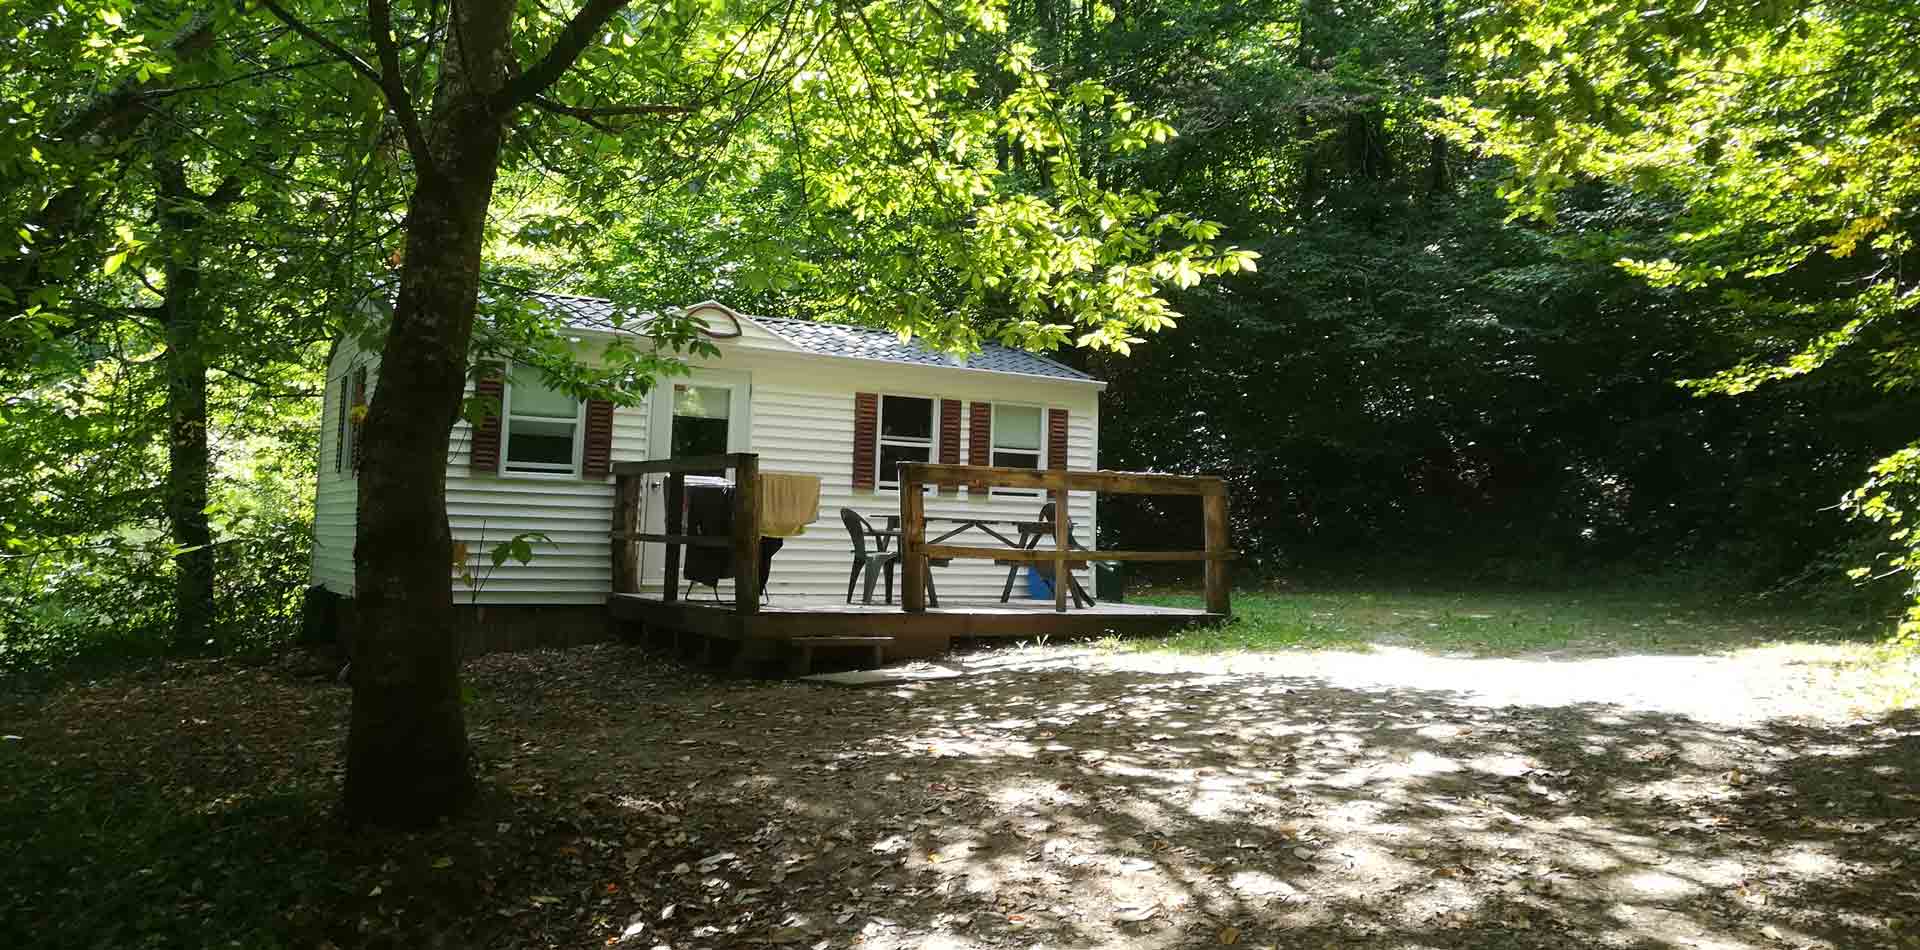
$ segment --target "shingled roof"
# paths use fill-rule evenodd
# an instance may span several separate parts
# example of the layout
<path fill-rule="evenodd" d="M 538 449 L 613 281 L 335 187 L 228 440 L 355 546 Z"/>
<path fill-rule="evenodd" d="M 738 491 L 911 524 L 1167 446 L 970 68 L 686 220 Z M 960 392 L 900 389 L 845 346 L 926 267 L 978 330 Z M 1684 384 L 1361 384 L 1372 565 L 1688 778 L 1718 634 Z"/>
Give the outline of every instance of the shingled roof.
<path fill-rule="evenodd" d="M 630 331 L 645 321 L 646 314 L 633 314 L 620 326 L 616 326 L 614 319 L 616 307 L 612 301 L 606 299 L 541 292 L 528 292 L 527 296 L 543 304 L 553 306 L 561 312 L 568 325 L 576 328 L 611 332 Z"/>
<path fill-rule="evenodd" d="M 917 340 L 903 342 L 896 333 L 887 330 L 798 319 L 752 316 L 746 317 L 800 349 L 817 354 L 898 363 L 977 370 L 1082 381 L 1097 381 L 1090 375 L 1035 353 L 993 343 L 984 343 L 979 351 L 962 358 L 927 346 Z M 647 315 L 635 314 L 618 327 L 614 320 L 617 305 L 606 299 L 547 293 L 532 293 L 532 297 L 561 311 L 570 327 L 608 332 L 638 332 Z"/>
<path fill-rule="evenodd" d="M 1034 353 L 993 343 L 984 343 L 979 351 L 962 358 L 926 346 L 917 340 L 903 342 L 893 331 L 855 326 L 785 318 L 752 317 L 756 322 L 802 349 L 823 354 L 881 361 L 961 368 L 1078 380 L 1094 380 L 1090 375 Z"/>

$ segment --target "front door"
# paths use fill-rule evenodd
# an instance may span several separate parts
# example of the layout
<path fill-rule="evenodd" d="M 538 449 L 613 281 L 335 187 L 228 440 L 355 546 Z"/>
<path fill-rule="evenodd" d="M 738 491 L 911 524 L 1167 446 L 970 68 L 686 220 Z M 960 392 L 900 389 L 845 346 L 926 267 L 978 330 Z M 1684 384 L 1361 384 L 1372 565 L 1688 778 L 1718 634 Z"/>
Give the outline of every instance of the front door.
<path fill-rule="evenodd" d="M 705 371 L 688 376 L 660 380 L 650 399 L 649 432 L 650 458 L 679 458 L 747 451 L 750 441 L 750 377 L 744 373 Z M 665 533 L 664 475 L 649 476 L 643 514 L 647 533 Z M 643 588 L 657 588 L 661 581 L 664 545 L 643 545 L 642 574 Z M 724 476 L 722 469 L 701 474 Z"/>

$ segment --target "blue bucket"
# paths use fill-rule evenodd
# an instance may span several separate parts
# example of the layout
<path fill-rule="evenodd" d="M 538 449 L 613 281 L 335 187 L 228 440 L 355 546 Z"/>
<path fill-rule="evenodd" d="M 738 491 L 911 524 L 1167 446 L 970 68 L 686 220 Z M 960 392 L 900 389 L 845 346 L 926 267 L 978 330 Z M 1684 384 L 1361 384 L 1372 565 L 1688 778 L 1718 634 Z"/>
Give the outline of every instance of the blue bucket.
<path fill-rule="evenodd" d="M 1052 601 L 1055 595 L 1051 581 L 1038 572 L 1034 566 L 1030 565 L 1026 570 L 1026 583 L 1028 595 L 1031 599 Z"/>

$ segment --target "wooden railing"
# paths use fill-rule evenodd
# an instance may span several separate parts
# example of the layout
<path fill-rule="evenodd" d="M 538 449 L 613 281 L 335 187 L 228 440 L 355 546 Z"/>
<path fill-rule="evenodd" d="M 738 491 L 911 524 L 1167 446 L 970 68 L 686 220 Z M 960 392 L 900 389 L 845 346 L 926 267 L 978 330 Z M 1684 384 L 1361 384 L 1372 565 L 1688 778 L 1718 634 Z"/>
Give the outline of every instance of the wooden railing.
<path fill-rule="evenodd" d="M 759 612 L 760 519 L 759 456 L 751 452 L 615 463 L 612 467 L 616 482 L 613 540 L 613 592 L 638 593 L 641 589 L 641 545 L 646 542 L 665 543 L 663 600 L 670 602 L 679 599 L 681 546 L 730 549 L 735 589 L 734 613 L 751 614 Z M 686 475 L 724 470 L 732 470 L 732 516 L 729 536 L 698 536 L 685 534 L 683 520 Z M 664 533 L 645 533 L 641 527 L 641 498 L 647 475 L 665 473 Z"/>
<path fill-rule="evenodd" d="M 1054 469 L 1043 470 L 966 465 L 910 463 L 899 466 L 903 610 L 922 613 L 926 608 L 926 579 L 930 558 L 974 558 L 1054 564 L 1055 611 L 1068 609 L 1068 564 L 1097 561 L 1204 561 L 1205 604 L 1210 613 L 1230 615 L 1229 563 L 1237 556 L 1230 548 L 1226 487 L 1219 477 Z M 1002 547 L 926 544 L 924 485 L 1044 489 L 1052 495 L 1054 515 L 1052 550 L 1015 550 Z M 1205 549 L 1197 551 L 1102 551 L 1071 548 L 1068 493 L 1074 491 L 1102 493 L 1200 496 Z"/>

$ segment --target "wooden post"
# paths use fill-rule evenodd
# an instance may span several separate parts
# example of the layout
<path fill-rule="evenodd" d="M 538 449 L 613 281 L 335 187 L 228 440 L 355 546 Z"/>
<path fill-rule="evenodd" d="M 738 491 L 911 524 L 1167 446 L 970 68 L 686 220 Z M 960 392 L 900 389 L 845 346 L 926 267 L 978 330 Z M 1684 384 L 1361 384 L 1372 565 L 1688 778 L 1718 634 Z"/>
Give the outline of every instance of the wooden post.
<path fill-rule="evenodd" d="M 918 474 L 912 466 L 902 466 L 899 488 L 901 542 L 899 547 L 902 569 L 901 605 L 904 611 L 911 613 L 923 613 L 926 609 L 926 582 L 929 566 L 922 552 L 925 544 L 924 497 Z"/>
<path fill-rule="evenodd" d="M 1067 559 L 1071 537 L 1068 504 L 1069 498 L 1067 470 L 1058 468 L 1054 473 L 1057 487 L 1053 488 L 1054 516 L 1053 532 L 1055 536 L 1054 579 L 1055 609 L 1059 614 L 1067 611 L 1071 580 L 1067 565 Z"/>
<path fill-rule="evenodd" d="M 671 535 L 684 534 L 684 472 L 670 472 L 665 477 L 664 504 L 664 533 Z M 679 595 L 682 545 L 668 542 L 665 546 L 663 585 L 663 601 L 669 602 L 678 601 Z"/>
<path fill-rule="evenodd" d="M 732 552 L 735 586 L 735 612 L 739 615 L 757 614 L 759 603 L 760 504 L 758 455 L 742 454 L 736 458 L 732 504 Z"/>
<path fill-rule="evenodd" d="M 641 486 L 644 476 L 621 476 L 616 479 L 616 498 L 614 530 L 628 536 L 617 540 L 612 549 L 613 589 L 614 593 L 637 593 L 640 589 L 639 564 L 639 543 L 629 536 L 640 531 Z"/>
<path fill-rule="evenodd" d="M 1222 495 L 1205 495 L 1202 500 L 1206 550 L 1210 558 L 1205 563 L 1205 600 L 1207 611 L 1225 616 L 1231 614 L 1229 564 L 1225 557 L 1229 550 L 1229 522 L 1226 496 Z"/>

